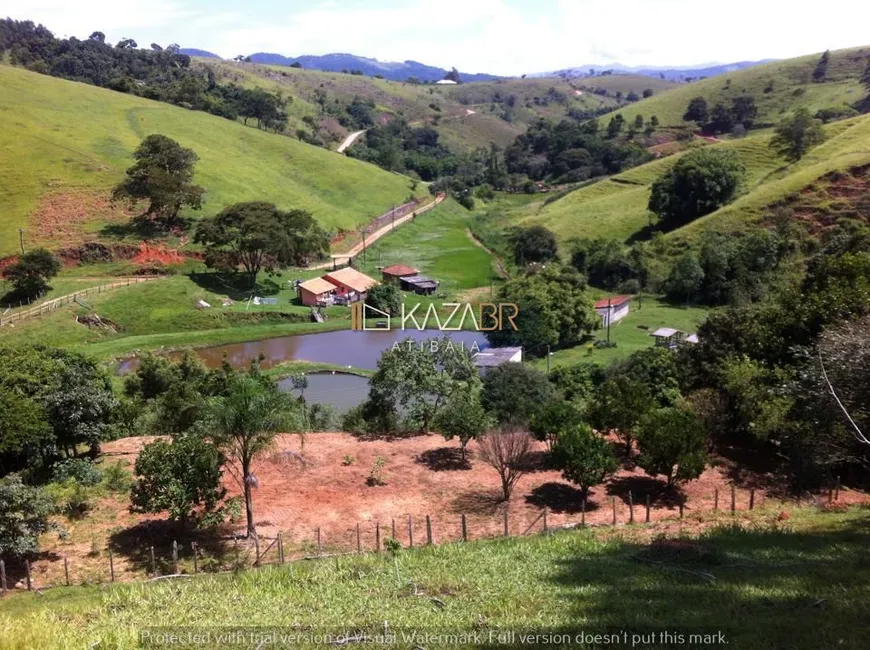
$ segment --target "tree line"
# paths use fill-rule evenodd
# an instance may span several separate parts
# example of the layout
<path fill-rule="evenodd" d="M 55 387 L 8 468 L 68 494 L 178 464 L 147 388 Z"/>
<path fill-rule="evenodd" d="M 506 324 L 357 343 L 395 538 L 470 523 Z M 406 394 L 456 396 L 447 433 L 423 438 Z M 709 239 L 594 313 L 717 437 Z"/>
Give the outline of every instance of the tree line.
<path fill-rule="evenodd" d="M 220 84 L 207 66 L 202 70 L 192 69 L 190 57 L 179 52 L 179 47 L 174 44 L 164 47 L 152 43 L 149 49 L 140 48 L 133 39 L 124 39 L 113 45 L 107 42 L 102 32 L 93 32 L 88 39 L 82 40 L 76 38 L 58 39 L 46 27 L 31 22 L 8 19 L 0 20 L 0 57 L 8 52 L 11 63 L 39 73 L 86 83 L 113 90 L 209 113 L 233 120 L 255 120 L 258 128 L 282 132 L 286 127 L 287 115 L 284 107 L 293 99 L 261 89 L 247 89 L 234 84 Z"/>

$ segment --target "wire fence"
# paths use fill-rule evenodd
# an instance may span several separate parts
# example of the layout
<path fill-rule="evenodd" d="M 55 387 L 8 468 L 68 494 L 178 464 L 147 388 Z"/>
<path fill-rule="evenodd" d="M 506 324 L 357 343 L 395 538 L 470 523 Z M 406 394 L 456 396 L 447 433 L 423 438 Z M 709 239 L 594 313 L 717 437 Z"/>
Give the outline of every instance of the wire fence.
<path fill-rule="evenodd" d="M 0 314 L 0 327 L 25 320 L 38 317 L 70 304 L 81 298 L 96 294 L 103 293 L 112 289 L 161 279 L 162 275 L 152 277 L 128 277 L 103 285 L 88 288 L 50 300 L 30 308 L 8 314 Z"/>
<path fill-rule="evenodd" d="M 76 567 L 69 558 L 52 554 L 63 567 L 55 566 L 50 579 L 43 564 L 37 577 L 29 560 L 0 559 L 0 597 L 13 589 L 33 591 L 57 587 L 114 582 L 120 578 L 126 581 L 153 580 L 222 573 L 329 557 L 385 553 L 392 547 L 415 548 L 485 539 L 516 538 L 587 527 L 609 528 L 628 525 L 643 525 L 673 521 L 681 523 L 687 512 L 697 516 L 703 513 L 733 517 L 760 507 L 762 498 L 755 489 L 739 490 L 733 485 L 727 490 L 715 489 L 712 494 L 693 498 L 677 497 L 665 507 L 652 501 L 649 494 L 612 497 L 588 507 L 585 498 L 575 510 L 568 511 L 550 508 L 512 512 L 507 508 L 491 514 L 407 515 L 396 518 L 338 525 L 331 521 L 329 531 L 319 526 L 308 530 L 280 531 L 278 535 L 224 538 L 200 536 L 197 541 L 168 540 L 148 545 L 138 536 L 128 543 L 114 541 L 103 549 L 92 548 L 89 561 L 84 560 Z M 839 504 L 841 487 L 839 478 L 818 499 L 818 503 Z"/>

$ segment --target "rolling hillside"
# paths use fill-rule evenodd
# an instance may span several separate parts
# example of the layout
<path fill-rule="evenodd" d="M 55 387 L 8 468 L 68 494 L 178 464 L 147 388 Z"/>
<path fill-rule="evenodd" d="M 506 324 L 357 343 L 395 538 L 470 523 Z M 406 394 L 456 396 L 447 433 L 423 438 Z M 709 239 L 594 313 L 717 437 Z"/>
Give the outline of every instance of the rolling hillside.
<path fill-rule="evenodd" d="M 766 208 L 795 194 L 830 172 L 849 169 L 870 163 L 870 116 L 864 116 L 826 125 L 827 140 L 796 164 L 786 164 L 769 146 L 770 132 L 763 132 L 744 138 L 707 145 L 736 151 L 747 170 L 745 182 L 737 199 L 730 204 L 669 234 L 669 237 L 693 237 L 705 229 L 732 230 L 741 228 L 763 216 Z M 579 189 L 547 205 L 537 204 L 513 221 L 524 225 L 542 224 L 554 231 L 560 240 L 565 241 L 575 237 L 609 237 L 626 240 L 638 235 L 655 218 L 647 209 L 651 184 L 678 160 L 680 154 L 657 160 Z"/>
<path fill-rule="evenodd" d="M 124 221 L 130 216 L 108 204 L 108 192 L 132 162 L 131 153 L 143 138 L 152 133 L 164 134 L 195 150 L 200 157 L 195 180 L 207 190 L 203 212 L 190 215 L 214 213 L 230 203 L 245 200 L 267 200 L 285 207 L 307 208 L 328 228 L 351 228 L 367 221 L 409 196 L 409 179 L 286 137 L 273 135 L 217 117 L 90 86 L 32 73 L 0 64 L 0 118 L 4 135 L 0 158 L 0 257 L 17 251 L 19 228 L 24 228 L 27 244 L 64 245 L 97 235 L 107 223 Z"/>
<path fill-rule="evenodd" d="M 756 122 L 759 126 L 777 122 L 783 114 L 799 107 L 805 107 L 813 113 L 820 109 L 852 104 L 864 95 L 859 80 L 870 52 L 870 46 L 831 52 L 826 78 L 821 84 L 813 82 L 812 73 L 822 53 L 761 65 L 684 85 L 619 110 L 626 120 L 634 119 L 635 115 L 657 116 L 663 126 L 682 127 L 695 125 L 683 121 L 682 117 L 690 100 L 702 95 L 711 107 L 718 102 L 729 103 L 731 98 L 743 95 L 753 95 L 759 110 Z"/>

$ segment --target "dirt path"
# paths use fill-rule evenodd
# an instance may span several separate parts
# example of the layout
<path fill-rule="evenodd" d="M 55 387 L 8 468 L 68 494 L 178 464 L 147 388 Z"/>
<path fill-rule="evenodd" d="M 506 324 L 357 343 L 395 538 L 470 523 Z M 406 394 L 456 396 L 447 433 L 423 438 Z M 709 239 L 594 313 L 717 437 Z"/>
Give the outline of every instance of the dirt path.
<path fill-rule="evenodd" d="M 361 130 L 352 133 L 347 136 L 337 149 L 337 153 L 342 153 L 352 145 L 360 137 L 367 131 L 365 130 Z"/>
<path fill-rule="evenodd" d="M 391 232 L 395 228 L 409 221 L 431 209 L 439 204 L 445 199 L 445 195 L 439 193 L 433 201 L 383 227 L 367 235 L 364 245 L 369 246 L 382 237 Z M 364 244 L 361 241 L 345 253 L 337 254 L 332 255 L 333 260 L 316 265 L 307 267 L 309 269 L 316 269 L 331 268 L 334 261 L 348 259 L 354 257 L 360 253 L 363 249 Z"/>
<path fill-rule="evenodd" d="M 504 279 L 510 279 L 510 275 L 505 266 L 501 257 L 499 256 L 476 237 L 469 227 L 465 232 L 474 245 L 486 251 L 496 262 L 498 274 Z"/>

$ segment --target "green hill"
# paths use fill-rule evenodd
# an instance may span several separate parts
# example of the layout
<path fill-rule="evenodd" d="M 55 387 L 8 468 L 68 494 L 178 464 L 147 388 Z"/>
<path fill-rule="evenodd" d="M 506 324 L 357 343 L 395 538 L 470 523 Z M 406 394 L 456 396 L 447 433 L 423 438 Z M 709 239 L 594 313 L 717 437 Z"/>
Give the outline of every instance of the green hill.
<path fill-rule="evenodd" d="M 698 96 L 703 96 L 711 107 L 720 101 L 728 105 L 731 99 L 743 95 L 752 95 L 759 110 L 756 123 L 760 125 L 775 123 L 787 112 L 803 106 L 813 113 L 821 109 L 853 104 L 865 94 L 859 80 L 870 52 L 870 46 L 831 52 L 826 76 L 822 83 L 813 82 L 813 73 L 821 53 L 766 64 L 680 86 L 619 110 L 626 120 L 633 120 L 638 113 L 646 117 L 656 115 L 664 127 L 694 127 L 694 123 L 684 122 L 682 118 L 691 99 Z"/>
<path fill-rule="evenodd" d="M 277 136 L 199 112 L 0 65 L 0 119 L 4 135 L 0 158 L 0 257 L 17 251 L 19 228 L 24 228 L 27 242 L 58 246 L 95 236 L 108 223 L 126 220 L 130 216 L 108 204 L 108 192 L 132 162 L 131 153 L 143 138 L 152 133 L 164 134 L 195 150 L 200 157 L 195 180 L 207 190 L 203 211 L 189 216 L 214 213 L 233 201 L 266 200 L 285 207 L 307 208 L 329 229 L 353 228 L 409 197 L 409 179 L 286 137 Z"/>
<path fill-rule="evenodd" d="M 741 228 L 763 216 L 766 208 L 798 192 L 830 172 L 849 169 L 870 162 L 870 115 L 829 124 L 825 127 L 827 140 L 796 164 L 788 164 L 769 147 L 770 133 L 765 131 L 740 139 L 728 140 L 707 146 L 735 150 L 746 168 L 746 176 L 739 197 L 730 204 L 669 234 L 670 237 L 693 236 L 704 229 L 729 230 Z M 539 203 L 513 222 L 525 225 L 541 224 L 553 230 L 562 242 L 576 237 L 610 237 L 627 240 L 646 227 L 654 217 L 647 209 L 651 184 L 669 168 L 683 153 L 657 160 L 576 190 L 546 205 Z"/>

